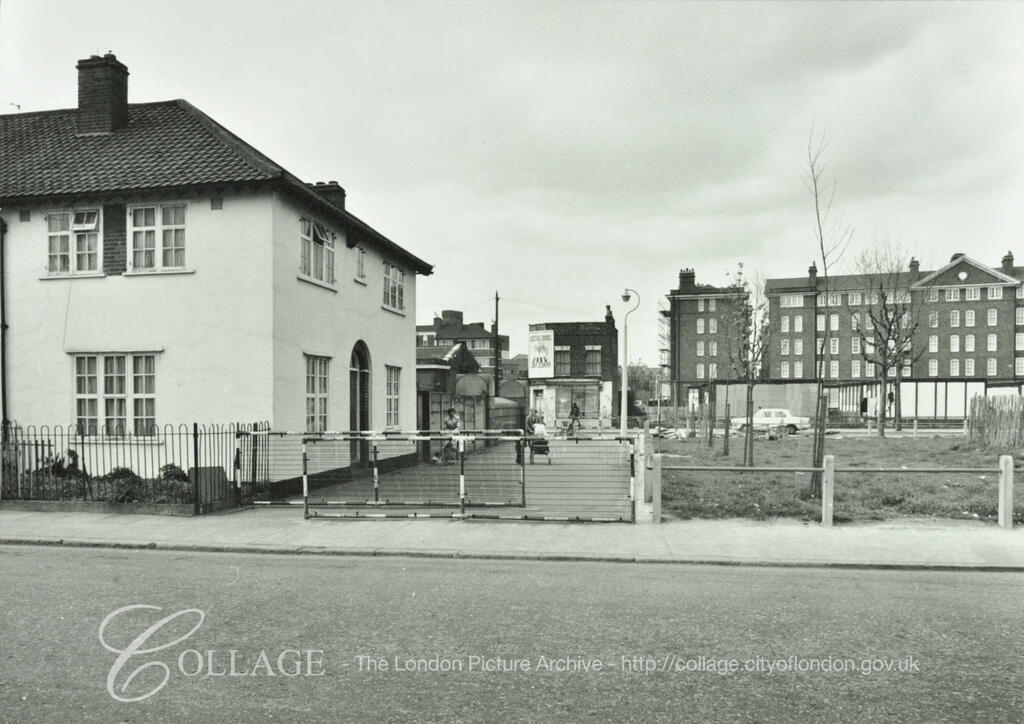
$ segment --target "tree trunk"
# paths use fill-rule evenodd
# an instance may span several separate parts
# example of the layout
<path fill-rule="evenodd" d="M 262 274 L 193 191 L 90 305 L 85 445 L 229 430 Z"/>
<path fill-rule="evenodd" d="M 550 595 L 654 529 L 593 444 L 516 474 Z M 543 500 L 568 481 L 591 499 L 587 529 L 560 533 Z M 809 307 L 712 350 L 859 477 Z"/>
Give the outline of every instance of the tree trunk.
<path fill-rule="evenodd" d="M 879 394 L 876 412 L 877 422 L 877 436 L 881 438 L 885 438 L 885 420 L 886 418 L 885 411 L 887 403 L 887 375 L 883 365 L 879 365 L 880 369 L 879 376 Z"/>
<path fill-rule="evenodd" d="M 754 438 L 753 417 L 754 413 L 753 392 L 753 384 L 748 381 L 746 393 L 746 416 L 747 420 L 744 459 L 744 466 L 749 467 L 753 467 L 753 448 Z"/>
<path fill-rule="evenodd" d="M 902 369 L 898 367 L 895 382 L 895 396 L 894 405 L 895 431 L 902 431 L 902 416 L 901 393 Z"/>
<path fill-rule="evenodd" d="M 724 408 L 725 418 L 723 424 L 723 455 L 728 458 L 729 455 L 729 443 L 731 419 L 730 416 L 730 406 L 728 402 L 728 385 L 726 388 L 726 400 Z"/>
<path fill-rule="evenodd" d="M 824 392 L 823 382 L 818 379 L 817 391 L 812 458 L 812 467 L 819 467 L 823 464 L 825 441 L 827 398 Z M 810 489 L 812 496 L 819 497 L 821 493 L 822 473 L 816 472 L 811 474 Z"/>

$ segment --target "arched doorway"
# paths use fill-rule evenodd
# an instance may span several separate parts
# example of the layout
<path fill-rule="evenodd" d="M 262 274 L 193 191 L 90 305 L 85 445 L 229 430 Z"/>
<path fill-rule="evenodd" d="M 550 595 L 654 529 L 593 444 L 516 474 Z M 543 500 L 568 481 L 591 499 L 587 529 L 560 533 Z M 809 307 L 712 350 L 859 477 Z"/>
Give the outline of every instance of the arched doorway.
<path fill-rule="evenodd" d="M 358 341 L 353 348 L 350 363 L 350 431 L 365 431 L 370 430 L 370 358 L 367 346 L 363 341 Z M 351 452 L 352 462 L 364 462 L 368 460 L 368 442 L 353 441 Z"/>

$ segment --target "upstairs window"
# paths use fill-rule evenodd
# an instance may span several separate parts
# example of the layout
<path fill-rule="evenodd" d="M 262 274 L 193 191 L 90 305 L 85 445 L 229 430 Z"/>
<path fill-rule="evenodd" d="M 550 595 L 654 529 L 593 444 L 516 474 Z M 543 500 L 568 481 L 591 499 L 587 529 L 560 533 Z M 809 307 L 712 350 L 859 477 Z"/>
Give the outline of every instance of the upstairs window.
<path fill-rule="evenodd" d="M 939 297 L 937 289 L 929 289 L 926 294 L 925 301 L 928 302 L 937 302 Z"/>
<path fill-rule="evenodd" d="M 998 300 L 1002 299 L 1003 288 L 998 286 L 988 287 L 988 300 Z"/>
<path fill-rule="evenodd" d="M 803 315 L 796 315 L 793 319 L 793 331 L 796 333 L 803 333 Z"/>
<path fill-rule="evenodd" d="M 973 301 L 980 300 L 980 287 L 971 287 L 966 289 L 965 295 L 966 301 Z"/>
<path fill-rule="evenodd" d="M 335 281 L 334 265 L 335 257 L 335 235 L 321 223 L 302 218 L 300 224 L 301 251 L 300 256 L 300 271 L 302 275 L 332 285 Z"/>
<path fill-rule="evenodd" d="M 595 349 L 587 349 L 585 352 L 585 374 L 588 376 L 601 376 L 601 350 L 599 347 Z"/>
<path fill-rule="evenodd" d="M 947 302 L 960 300 L 960 288 L 948 288 L 945 292 L 945 299 Z"/>
<path fill-rule="evenodd" d="M 129 228 L 131 242 L 130 267 L 133 271 L 156 271 L 164 269 L 181 269 L 185 267 L 186 229 L 186 204 L 167 204 L 129 208 Z"/>
<path fill-rule="evenodd" d="M 362 247 L 357 246 L 355 249 L 356 254 L 355 267 L 355 278 L 362 281 L 366 279 L 365 261 L 366 253 Z"/>
<path fill-rule="evenodd" d="M 389 308 L 400 311 L 404 311 L 405 307 L 404 302 L 404 286 L 405 272 L 397 267 L 385 262 L 383 266 L 383 305 Z"/>
<path fill-rule="evenodd" d="M 98 265 L 100 249 L 99 211 L 94 210 L 71 212 L 58 212 L 47 214 L 47 238 L 48 244 L 47 275 L 69 275 L 99 271 Z"/>
<path fill-rule="evenodd" d="M 565 377 L 571 375 L 570 350 L 567 348 L 560 349 L 556 348 L 555 353 L 555 376 Z"/>

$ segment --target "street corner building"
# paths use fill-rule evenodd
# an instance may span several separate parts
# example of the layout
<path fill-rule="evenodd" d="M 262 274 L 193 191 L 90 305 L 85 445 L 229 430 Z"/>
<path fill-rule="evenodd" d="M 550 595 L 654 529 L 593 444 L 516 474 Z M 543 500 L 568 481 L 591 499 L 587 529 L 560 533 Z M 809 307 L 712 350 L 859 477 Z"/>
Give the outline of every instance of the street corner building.
<path fill-rule="evenodd" d="M 194 421 L 266 421 L 281 431 L 410 429 L 416 425 L 416 274 L 430 275 L 432 267 L 346 210 L 345 190 L 336 182 L 305 183 L 184 100 L 134 104 L 128 102 L 128 69 L 112 53 L 78 61 L 78 108 L 0 115 L 0 211 L 3 223 L 3 275 L 5 416 L 22 424 L 74 424 L 85 434 L 134 435 L 167 423 Z"/>
<path fill-rule="evenodd" d="M 916 259 L 909 259 L 904 268 L 824 277 L 812 262 L 804 276 L 766 279 L 770 343 L 756 396 L 757 406 L 789 408 L 795 414 L 814 415 L 815 384 L 820 375 L 827 392 L 832 414 L 874 415 L 881 403 L 893 414 L 899 406 L 903 417 L 964 418 L 974 395 L 1021 394 L 1024 381 L 1024 267 L 1016 266 L 1009 251 L 997 265 L 990 266 L 958 252 L 938 270 L 922 270 Z M 669 329 L 669 371 L 680 406 L 706 399 L 698 393 L 731 379 L 722 350 L 728 330 L 723 328 L 723 311 L 735 296 L 727 289 L 695 283 L 694 270 L 680 271 L 679 288 L 668 292 L 669 306 L 663 313 Z M 887 355 L 893 363 L 882 371 L 873 346 L 881 336 L 874 331 L 880 307 L 898 308 L 904 355 Z"/>
<path fill-rule="evenodd" d="M 529 325 L 528 379 L 530 409 L 541 416 L 549 429 L 559 429 L 572 423 L 572 408 L 575 404 L 580 414 L 579 421 L 582 428 L 610 428 L 615 426 L 619 410 L 618 337 L 611 308 L 606 306 L 605 320 L 600 322 L 570 322 L 533 324 Z"/>

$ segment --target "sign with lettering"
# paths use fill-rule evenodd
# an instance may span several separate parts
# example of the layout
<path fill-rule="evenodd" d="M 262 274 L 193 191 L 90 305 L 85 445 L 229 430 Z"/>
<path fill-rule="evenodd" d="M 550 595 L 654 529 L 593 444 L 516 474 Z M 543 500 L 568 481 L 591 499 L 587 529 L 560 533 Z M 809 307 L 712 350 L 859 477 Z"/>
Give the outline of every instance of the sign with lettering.
<path fill-rule="evenodd" d="M 541 378 L 549 378 L 554 376 L 554 332 L 550 330 L 529 331 L 528 342 L 528 375 L 530 379 Z"/>

